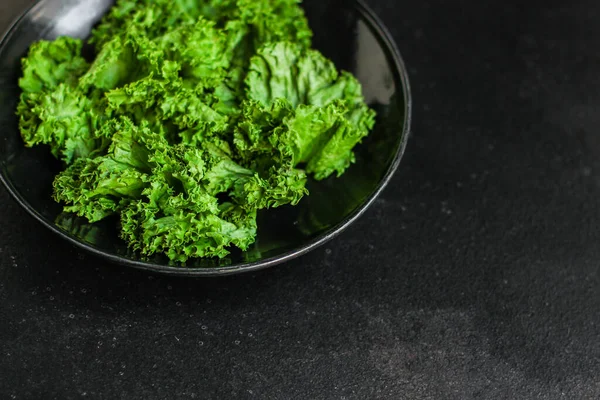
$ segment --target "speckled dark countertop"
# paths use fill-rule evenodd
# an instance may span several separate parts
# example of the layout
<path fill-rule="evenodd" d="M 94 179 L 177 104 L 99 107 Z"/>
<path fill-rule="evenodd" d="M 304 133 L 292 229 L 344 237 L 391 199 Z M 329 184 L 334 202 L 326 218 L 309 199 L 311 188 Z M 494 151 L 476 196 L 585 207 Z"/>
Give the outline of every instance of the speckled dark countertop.
<path fill-rule="evenodd" d="M 82 254 L 41 227 L 0 189 L 0 399 L 143 399 L 600 399 L 600 9 L 599 1 L 410 1 L 368 0 L 390 28 L 410 69 L 415 102 L 414 133 L 401 169 L 380 199 L 359 222 L 327 246 L 286 265 L 254 275 L 222 280 L 190 280 L 159 277 L 111 265 Z M 31 1 L 1 0 L 0 25 L 2 29 Z"/>

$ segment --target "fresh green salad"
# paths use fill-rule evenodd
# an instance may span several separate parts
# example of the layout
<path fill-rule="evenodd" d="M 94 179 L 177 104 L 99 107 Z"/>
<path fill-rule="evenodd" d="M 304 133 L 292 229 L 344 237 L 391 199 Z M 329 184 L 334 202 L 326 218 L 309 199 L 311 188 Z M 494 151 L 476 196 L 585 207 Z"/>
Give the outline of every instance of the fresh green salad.
<path fill-rule="evenodd" d="M 320 180 L 341 175 L 355 161 L 353 149 L 374 127 L 375 112 L 365 104 L 359 82 L 350 73 L 338 71 L 332 62 L 311 47 L 312 33 L 298 0 L 119 0 L 94 30 L 88 42 L 68 37 L 34 43 L 23 63 L 23 75 L 19 82 L 22 92 L 18 112 L 22 137 L 27 146 L 48 145 L 53 155 L 63 161 L 66 169 L 54 179 L 54 199 L 64 205 L 64 210 L 95 222 L 113 215 L 119 215 L 121 236 L 133 249 L 147 256 L 162 252 L 175 262 L 197 257 L 225 257 L 234 246 L 245 251 L 255 240 L 257 210 L 297 204 L 307 193 L 307 178 Z"/>

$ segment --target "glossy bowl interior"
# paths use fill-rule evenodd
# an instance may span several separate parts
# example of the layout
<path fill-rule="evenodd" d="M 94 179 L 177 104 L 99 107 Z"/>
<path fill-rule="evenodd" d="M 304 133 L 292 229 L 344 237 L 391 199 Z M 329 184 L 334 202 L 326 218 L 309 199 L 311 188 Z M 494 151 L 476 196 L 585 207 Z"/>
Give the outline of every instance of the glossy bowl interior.
<path fill-rule="evenodd" d="M 20 92 L 17 84 L 20 73 L 20 60 L 26 53 L 31 43 L 40 39 L 52 39 L 62 35 L 86 38 L 93 26 L 113 4 L 113 0 L 41 0 L 15 23 L 0 44 L 0 177 L 9 191 L 24 208 L 44 225 L 74 244 L 113 262 L 165 273 L 201 276 L 225 275 L 261 269 L 280 263 L 310 251 L 335 236 L 362 214 L 389 181 L 400 162 L 409 134 L 411 103 L 409 85 L 404 65 L 388 33 L 372 12 L 359 1 L 333 0 L 305 0 L 303 4 L 315 35 L 314 46 L 334 61 L 339 68 L 353 72 L 361 82 L 366 100 L 378 113 L 376 129 L 356 150 L 357 162 L 340 178 L 332 178 L 322 182 L 309 182 L 310 195 L 297 206 L 265 211 L 259 215 L 257 242 L 248 252 L 233 253 L 225 259 L 201 259 L 188 262 L 186 266 L 170 264 L 163 255 L 145 259 L 129 250 L 117 233 L 117 220 L 108 220 L 95 225 L 61 212 L 61 207 L 51 199 L 52 180 L 62 167 L 44 146 L 26 150 L 20 137 L 15 111 Z"/>

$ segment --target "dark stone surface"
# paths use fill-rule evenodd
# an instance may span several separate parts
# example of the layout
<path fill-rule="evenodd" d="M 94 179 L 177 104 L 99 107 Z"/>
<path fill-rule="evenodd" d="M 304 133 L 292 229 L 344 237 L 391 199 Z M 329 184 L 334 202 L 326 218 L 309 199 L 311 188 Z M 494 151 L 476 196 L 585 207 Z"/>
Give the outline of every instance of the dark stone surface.
<path fill-rule="evenodd" d="M 286 265 L 254 275 L 221 280 L 191 280 L 166 278 L 109 265 L 75 250 L 38 225 L 0 189 L 0 399 L 140 398 L 159 399 L 596 399 L 600 397 L 600 99 L 600 2 L 510 1 L 404 2 L 369 0 L 393 33 L 411 72 L 415 103 L 414 134 L 401 169 L 375 206 L 348 231 L 326 247 Z M 0 26 L 4 27 L 28 2 L 5 0 L 0 4 Z"/>

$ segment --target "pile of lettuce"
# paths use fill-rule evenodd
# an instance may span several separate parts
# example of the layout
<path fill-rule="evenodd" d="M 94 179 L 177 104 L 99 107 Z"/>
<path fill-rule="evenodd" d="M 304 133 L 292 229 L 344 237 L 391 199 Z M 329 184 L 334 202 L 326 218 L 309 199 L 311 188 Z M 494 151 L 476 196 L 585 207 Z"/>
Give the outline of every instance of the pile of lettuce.
<path fill-rule="evenodd" d="M 317 180 L 340 175 L 354 162 L 353 149 L 374 126 L 375 114 L 365 103 L 359 82 L 349 73 L 338 71 L 332 62 L 310 47 L 312 34 L 298 0 L 119 0 L 94 30 L 88 43 L 68 37 L 34 43 L 23 62 L 22 95 L 18 110 L 22 137 L 27 146 L 47 145 L 67 168 L 54 179 L 54 198 L 68 211 L 94 222 L 119 214 L 122 238 L 143 255 L 166 254 L 170 259 L 183 262 L 192 257 L 225 257 L 233 246 L 245 250 L 256 240 L 256 211 L 299 202 L 307 193 L 306 182 L 309 176 Z M 82 48 L 93 48 L 93 60 L 82 56 Z"/>

